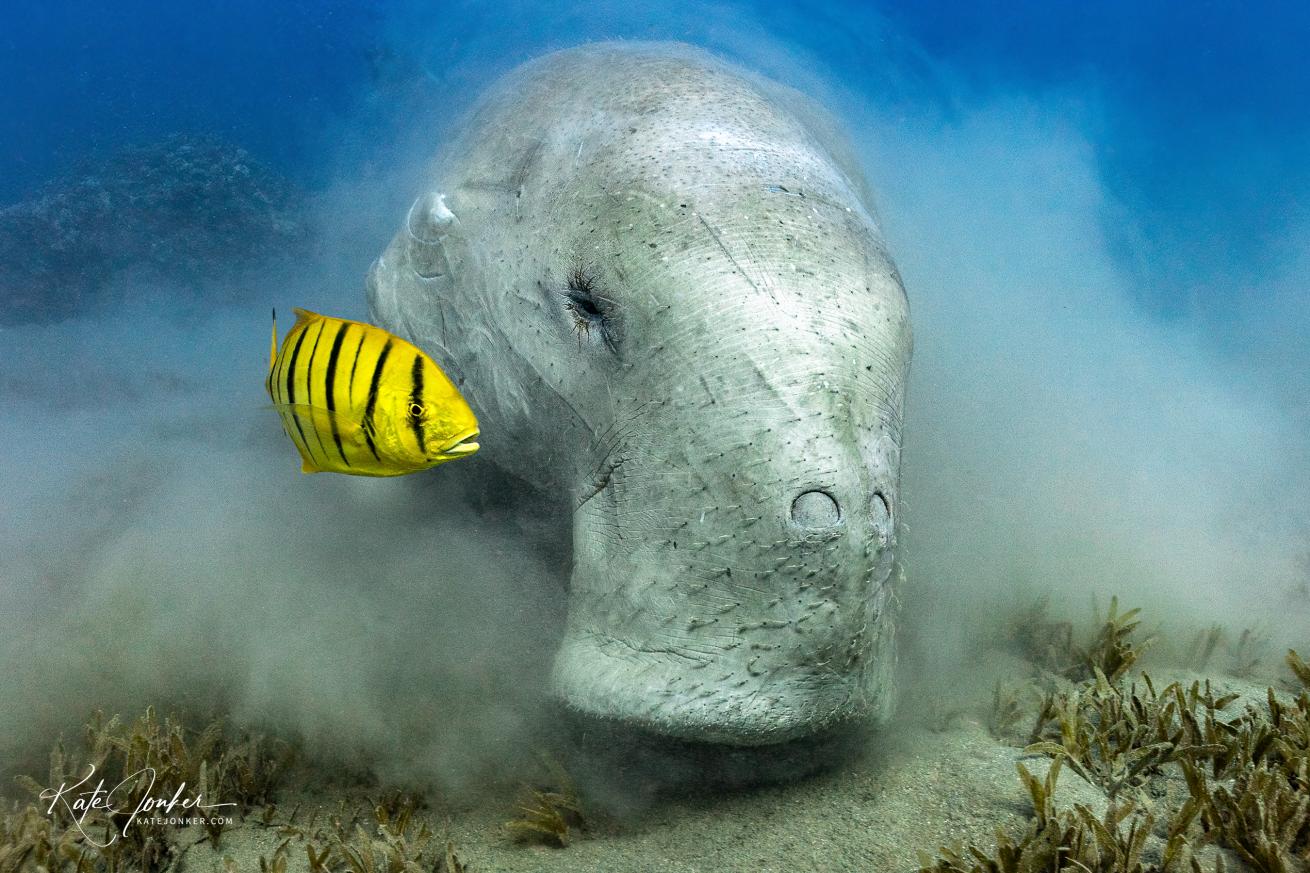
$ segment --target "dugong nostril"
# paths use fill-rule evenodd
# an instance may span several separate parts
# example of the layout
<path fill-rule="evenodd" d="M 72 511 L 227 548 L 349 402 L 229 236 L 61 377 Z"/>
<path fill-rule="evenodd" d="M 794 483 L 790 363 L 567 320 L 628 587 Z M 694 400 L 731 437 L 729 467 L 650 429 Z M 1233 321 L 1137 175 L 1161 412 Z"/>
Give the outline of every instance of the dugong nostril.
<path fill-rule="evenodd" d="M 794 501 L 791 508 L 791 518 L 796 524 L 806 529 L 823 529 L 835 526 L 840 519 L 840 509 L 835 499 L 829 493 L 819 490 L 811 490 L 800 494 Z"/>
<path fill-rule="evenodd" d="M 880 491 L 874 493 L 870 503 L 871 526 L 884 545 L 890 540 L 892 532 L 892 523 L 890 503 L 887 497 Z"/>
<path fill-rule="evenodd" d="M 874 524 L 880 527 L 890 526 L 891 514 L 890 505 L 886 496 L 881 492 L 875 492 L 871 501 L 871 510 L 872 520 Z"/>

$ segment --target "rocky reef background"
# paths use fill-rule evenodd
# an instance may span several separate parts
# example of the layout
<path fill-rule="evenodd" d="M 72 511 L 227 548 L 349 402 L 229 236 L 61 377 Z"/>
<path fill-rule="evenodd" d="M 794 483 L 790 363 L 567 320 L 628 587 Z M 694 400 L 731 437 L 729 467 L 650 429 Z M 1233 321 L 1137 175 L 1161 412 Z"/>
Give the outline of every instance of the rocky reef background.
<path fill-rule="evenodd" d="M 126 274 L 151 284 L 165 283 L 183 293 L 204 294 L 209 301 L 240 300 L 242 283 L 231 281 L 256 267 L 285 266 L 304 256 L 313 243 L 306 192 L 237 145 L 214 138 L 177 134 L 152 143 L 125 148 L 102 160 L 84 159 L 65 174 L 45 184 L 29 199 L 0 208 L 0 325 L 48 323 L 103 310 L 130 293 L 131 284 L 120 281 Z"/>

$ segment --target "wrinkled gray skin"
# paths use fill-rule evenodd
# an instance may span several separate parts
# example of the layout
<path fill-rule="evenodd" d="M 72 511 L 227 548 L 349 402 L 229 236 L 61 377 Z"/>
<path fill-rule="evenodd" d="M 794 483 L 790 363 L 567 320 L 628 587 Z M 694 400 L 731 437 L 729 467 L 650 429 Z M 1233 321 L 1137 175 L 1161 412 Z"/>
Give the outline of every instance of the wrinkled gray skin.
<path fill-rule="evenodd" d="M 554 692 L 572 710 L 671 738 L 756 747 L 805 737 L 851 721 L 886 717 L 893 699 L 893 571 L 903 402 L 912 341 L 905 293 L 880 234 L 862 177 L 827 117 L 797 93 L 735 69 L 694 48 L 672 44 L 608 43 L 550 54 L 513 71 L 483 99 L 368 278 L 369 303 L 375 322 L 424 347 L 461 385 L 482 424 L 481 453 L 464 464 L 495 464 L 545 490 L 573 495 L 573 561 L 565 636 L 553 668 Z"/>

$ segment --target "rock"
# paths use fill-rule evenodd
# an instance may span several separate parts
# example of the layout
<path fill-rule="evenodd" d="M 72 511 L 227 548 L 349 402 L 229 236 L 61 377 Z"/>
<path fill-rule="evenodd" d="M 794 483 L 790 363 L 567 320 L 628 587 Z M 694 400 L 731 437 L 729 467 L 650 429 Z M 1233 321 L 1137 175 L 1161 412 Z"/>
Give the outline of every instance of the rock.
<path fill-rule="evenodd" d="M 292 183 L 255 161 L 242 148 L 214 140 L 178 135 L 154 144 L 125 149 L 101 162 L 89 162 L 45 186 L 33 199 L 0 209 L 0 324 L 47 323 L 73 317 L 113 301 L 114 279 L 128 272 L 155 280 L 184 280 L 190 286 L 308 246 L 311 236 L 305 216 L 305 196 Z"/>

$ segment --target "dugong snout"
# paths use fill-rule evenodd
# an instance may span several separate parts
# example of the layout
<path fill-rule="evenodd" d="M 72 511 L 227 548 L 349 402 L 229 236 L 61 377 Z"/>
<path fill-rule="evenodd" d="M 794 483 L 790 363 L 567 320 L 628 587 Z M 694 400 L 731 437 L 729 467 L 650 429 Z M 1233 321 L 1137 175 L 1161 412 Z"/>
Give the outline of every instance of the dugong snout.
<path fill-rule="evenodd" d="M 884 713 L 892 705 L 885 681 L 891 663 L 890 584 L 895 554 L 894 528 L 881 491 L 890 485 L 879 473 L 888 467 L 831 435 L 841 423 L 823 415 L 807 415 L 805 425 L 782 434 L 758 433 L 739 450 L 725 452 L 713 425 L 738 420 L 745 404 L 722 404 L 717 415 L 702 415 L 709 440 L 690 439 L 690 455 L 671 468 L 667 443 L 644 435 L 676 432 L 658 420 L 640 427 L 604 487 L 580 507 L 574 518 L 574 560 L 567 631 L 552 675 L 557 694 L 571 709 L 591 717 L 679 739 L 743 746 L 770 745 Z M 799 391 L 788 407 L 799 412 L 814 401 Z M 755 409 L 753 415 L 769 420 L 774 413 Z"/>

